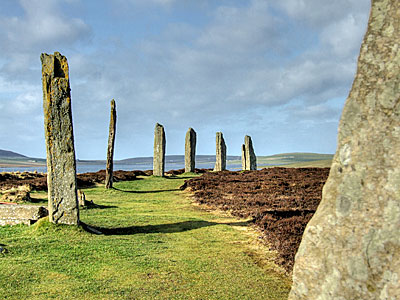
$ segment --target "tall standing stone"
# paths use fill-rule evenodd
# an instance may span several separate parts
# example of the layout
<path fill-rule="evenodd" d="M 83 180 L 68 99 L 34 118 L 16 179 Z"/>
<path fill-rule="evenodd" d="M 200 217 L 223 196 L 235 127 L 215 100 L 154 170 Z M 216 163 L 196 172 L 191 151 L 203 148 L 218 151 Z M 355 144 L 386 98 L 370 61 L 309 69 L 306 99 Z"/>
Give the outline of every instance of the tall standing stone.
<path fill-rule="evenodd" d="M 329 177 L 324 187 L 322 200 L 315 214 L 307 226 L 296 257 L 293 275 L 293 284 L 289 299 L 398 299 L 400 292 L 400 101 L 400 0 L 373 0 L 368 27 L 360 52 L 357 73 L 350 93 L 345 105 L 339 126 L 338 147 L 333 160 Z"/>
<path fill-rule="evenodd" d="M 49 207 L 49 218 L 52 223 L 73 224 L 77 225 L 79 222 L 79 209 L 77 196 L 76 175 L 76 166 L 73 131 L 69 77 L 69 72 L 67 59 L 57 52 L 52 55 L 41 53 L 43 94 L 44 122 L 47 157 L 48 209 Z"/>
<path fill-rule="evenodd" d="M 223 135 L 221 132 L 217 132 L 216 135 L 216 161 L 214 171 L 219 171 L 226 170 L 226 145 L 224 140 Z"/>
<path fill-rule="evenodd" d="M 105 186 L 107 189 L 112 188 L 113 184 L 113 164 L 114 146 L 115 142 L 116 126 L 116 121 L 117 117 L 116 112 L 116 106 L 114 98 L 113 100 L 112 98 L 111 105 L 110 121 L 109 128 L 109 134 L 108 143 L 107 158 L 106 171 Z"/>
<path fill-rule="evenodd" d="M 191 128 L 190 127 L 186 134 L 185 141 L 185 172 L 194 172 L 195 170 L 195 164 L 196 144 L 196 132 Z"/>
<path fill-rule="evenodd" d="M 242 166 L 242 170 L 247 170 L 246 163 L 246 148 L 245 144 L 242 144 L 241 149 L 241 158 Z"/>
<path fill-rule="evenodd" d="M 154 138 L 154 147 L 153 168 L 153 175 L 156 176 L 164 176 L 165 164 L 165 152 L 166 140 L 165 136 L 164 127 L 161 125 L 157 123 L 155 127 Z"/>
<path fill-rule="evenodd" d="M 246 159 L 245 168 L 246 166 L 245 170 L 257 170 L 257 166 L 256 157 L 253 146 L 251 137 L 246 135 L 245 138 L 245 145 L 244 143 L 245 149 L 245 161 Z"/>

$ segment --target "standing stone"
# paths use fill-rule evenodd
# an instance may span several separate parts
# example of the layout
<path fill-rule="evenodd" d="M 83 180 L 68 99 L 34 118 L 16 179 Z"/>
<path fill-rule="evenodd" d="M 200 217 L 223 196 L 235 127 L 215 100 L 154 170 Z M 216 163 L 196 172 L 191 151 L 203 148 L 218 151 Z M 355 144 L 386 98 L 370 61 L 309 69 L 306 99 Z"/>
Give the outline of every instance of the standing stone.
<path fill-rule="evenodd" d="M 242 144 L 241 151 L 241 156 L 242 168 L 243 172 L 245 170 L 247 170 L 246 165 L 246 148 L 245 144 Z"/>
<path fill-rule="evenodd" d="M 338 145 L 329 176 L 323 190 L 322 200 L 315 214 L 307 226 L 296 257 L 293 274 L 293 284 L 289 299 L 399 299 L 400 291 L 400 100 L 400 0 L 373 0 L 368 27 L 360 52 L 357 73 L 350 93 L 345 105 L 339 126 Z"/>
<path fill-rule="evenodd" d="M 257 167 L 256 156 L 254 152 L 252 141 L 251 137 L 246 135 L 245 138 L 245 158 L 246 162 L 245 165 L 246 169 L 244 170 L 257 170 Z"/>
<path fill-rule="evenodd" d="M 224 140 L 223 135 L 221 132 L 217 132 L 216 135 L 216 162 L 215 166 L 214 171 L 219 171 L 226 170 L 226 145 Z"/>
<path fill-rule="evenodd" d="M 41 53 L 42 71 L 43 95 L 44 121 L 47 157 L 47 172 L 49 220 L 54 223 L 69 224 L 73 224 L 77 225 L 79 222 L 79 209 L 77 196 L 76 175 L 76 166 L 74 144 L 69 77 L 69 72 L 67 59 L 57 52 L 52 55 Z"/>
<path fill-rule="evenodd" d="M 185 172 L 194 172 L 195 170 L 195 163 L 196 143 L 196 132 L 191 128 L 190 127 L 186 134 L 185 141 Z"/>
<path fill-rule="evenodd" d="M 161 125 L 157 123 L 155 127 L 154 138 L 154 147 L 153 168 L 153 175 L 156 176 L 164 176 L 165 164 L 165 152 L 166 140 L 165 136 L 164 127 Z"/>
<path fill-rule="evenodd" d="M 113 182 L 113 164 L 114 146 L 115 142 L 116 124 L 117 115 L 116 114 L 116 106 L 115 101 L 116 100 L 112 99 L 111 104 L 111 111 L 109 129 L 108 147 L 107 154 L 106 176 L 105 183 L 105 188 L 107 189 L 112 188 Z"/>

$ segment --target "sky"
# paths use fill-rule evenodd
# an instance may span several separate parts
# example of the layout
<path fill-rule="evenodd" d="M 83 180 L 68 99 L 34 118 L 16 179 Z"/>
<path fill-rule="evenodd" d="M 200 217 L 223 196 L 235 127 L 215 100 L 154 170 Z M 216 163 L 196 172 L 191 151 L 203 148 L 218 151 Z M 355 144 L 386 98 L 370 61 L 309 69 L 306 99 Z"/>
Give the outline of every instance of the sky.
<path fill-rule="evenodd" d="M 257 156 L 293 152 L 335 153 L 336 149 L 337 128 L 343 106 L 353 82 L 361 42 L 366 30 L 370 6 L 370 0 L 100 0 L 0 0 L 0 149 L 10 150 L 32 157 L 46 157 L 43 118 L 43 102 L 40 54 L 58 52 L 67 57 L 69 65 L 76 156 L 80 159 L 106 159 L 111 99 L 115 99 L 117 108 L 117 128 L 114 159 L 147 156 L 153 155 L 154 129 L 156 122 L 164 125 L 167 143 L 166 154 L 184 154 L 185 133 L 191 126 L 197 133 L 197 154 L 215 154 L 215 132 L 222 131 L 226 142 L 228 155 L 240 155 L 245 135 L 251 135 Z"/>

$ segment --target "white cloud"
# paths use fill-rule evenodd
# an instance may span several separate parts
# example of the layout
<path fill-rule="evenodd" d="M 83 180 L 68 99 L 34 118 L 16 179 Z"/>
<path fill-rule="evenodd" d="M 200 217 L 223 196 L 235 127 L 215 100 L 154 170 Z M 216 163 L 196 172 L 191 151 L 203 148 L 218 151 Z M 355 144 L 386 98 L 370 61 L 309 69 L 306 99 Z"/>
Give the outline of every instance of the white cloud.
<path fill-rule="evenodd" d="M 0 37 L 3 41 L 0 46 L 0 50 L 3 56 L 7 58 L 7 63 L 5 63 L 0 71 L 3 71 L 3 76 L 14 77 L 17 73 L 29 75 L 26 71 L 32 68 L 33 62 L 37 62 L 41 52 L 59 50 L 60 48 L 72 46 L 75 43 L 90 36 L 91 29 L 83 20 L 76 18 L 68 18 L 62 14 L 60 4 L 64 1 L 58 0 L 20 0 L 19 3 L 24 13 L 20 16 L 3 16 L 0 20 Z"/>
<path fill-rule="evenodd" d="M 29 119 L 28 108 L 39 107 L 32 115 L 37 116 L 42 106 L 34 101 L 41 98 L 40 66 L 39 54 L 49 49 L 60 50 L 69 59 L 76 141 L 79 157 L 102 158 L 107 137 L 110 99 L 115 98 L 117 102 L 118 120 L 117 146 L 123 145 L 124 151 L 119 150 L 120 156 L 151 155 L 154 122 L 164 123 L 167 133 L 177 133 L 192 126 L 199 130 L 199 137 L 210 134 L 210 142 L 202 142 L 202 152 L 211 153 L 207 145 L 214 145 L 214 131 L 221 130 L 235 136 L 230 139 L 242 143 L 242 134 L 249 130 L 258 146 L 264 143 L 260 141 L 270 129 L 278 131 L 275 139 L 278 143 L 286 130 L 296 130 L 300 122 L 304 133 L 297 135 L 305 138 L 311 122 L 315 142 L 325 135 L 317 130 L 325 127 L 333 137 L 338 108 L 329 101 L 346 98 L 355 71 L 356 59 L 367 17 L 366 0 L 310 1 L 291 0 L 273 1 L 251 0 L 242 2 L 232 1 L 217 2 L 205 0 L 200 2 L 175 0 L 117 1 L 109 17 L 91 23 L 102 22 L 102 28 L 112 28 L 106 32 L 88 25 L 89 20 L 66 14 L 61 8 L 64 3 L 79 0 L 23 0 L 23 13 L 1 19 L 0 37 L 7 42 L 1 45 L 0 84 L 0 96 L 14 97 L 14 107 L 19 105 L 27 108 L 25 115 Z M 281 140 L 282 144 L 293 146 L 289 138 L 301 143 L 295 132 Z M 169 138 L 168 153 L 179 153 L 179 146 L 170 144 L 179 137 Z M 95 36 L 89 52 L 87 47 L 91 33 Z M 90 20 L 98 18 L 95 12 L 90 11 Z M 140 140 L 140 151 L 131 146 Z M 136 17 L 135 21 L 125 17 L 131 14 Z M 114 16 L 122 16 L 122 22 Z M 120 15 L 118 9 L 125 10 Z"/>
<path fill-rule="evenodd" d="M 20 46 L 28 47 L 37 46 L 45 46 L 58 44 L 67 45 L 80 39 L 86 36 L 90 33 L 90 28 L 83 20 L 76 18 L 67 18 L 62 15 L 58 4 L 62 1 L 48 0 L 20 0 L 20 4 L 24 11 L 24 16 L 18 16 L 6 17 L 1 20 L 2 29 L 6 34 L 7 43 L 6 47 L 13 51 L 18 50 Z"/>
<path fill-rule="evenodd" d="M 310 0 L 281 0 L 275 4 L 280 7 L 291 17 L 313 27 L 322 27 L 331 23 L 335 23 L 342 18 L 347 16 L 349 14 L 359 14 L 357 13 L 365 14 L 368 10 L 370 6 L 370 1 L 356 0 L 338 0 L 332 1 Z"/>
<path fill-rule="evenodd" d="M 321 35 L 321 40 L 325 45 L 328 48 L 338 57 L 351 57 L 358 53 L 361 43 L 361 39 L 366 29 L 363 25 L 365 22 L 365 16 L 353 15 L 349 14 L 337 22 L 331 24 L 322 30 Z"/>

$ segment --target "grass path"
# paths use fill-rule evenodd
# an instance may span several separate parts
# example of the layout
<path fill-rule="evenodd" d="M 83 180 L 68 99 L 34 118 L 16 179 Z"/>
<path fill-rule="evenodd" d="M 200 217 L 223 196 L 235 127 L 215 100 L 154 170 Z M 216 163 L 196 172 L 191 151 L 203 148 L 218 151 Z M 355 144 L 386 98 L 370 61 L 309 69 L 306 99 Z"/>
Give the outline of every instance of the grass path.
<path fill-rule="evenodd" d="M 255 242 L 256 236 L 244 221 L 202 210 L 193 205 L 185 193 L 178 189 L 186 177 L 180 176 L 172 179 L 149 177 L 137 181 L 116 183 L 114 190 L 105 190 L 101 187 L 85 190 L 86 198 L 100 204 L 101 208 L 81 210 L 81 220 L 106 234 L 100 235 L 91 234 L 79 227 L 50 224 L 46 219 L 33 226 L 11 226 L 0 227 L 0 242 L 9 252 L 0 256 L 0 299 L 286 299 L 290 285 L 289 279 L 275 270 L 275 266 L 269 260 L 272 254 Z M 45 197 L 44 193 L 37 193 L 35 197 Z"/>

